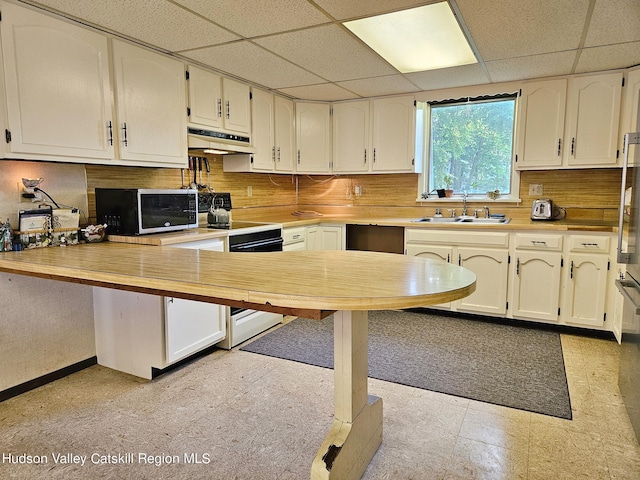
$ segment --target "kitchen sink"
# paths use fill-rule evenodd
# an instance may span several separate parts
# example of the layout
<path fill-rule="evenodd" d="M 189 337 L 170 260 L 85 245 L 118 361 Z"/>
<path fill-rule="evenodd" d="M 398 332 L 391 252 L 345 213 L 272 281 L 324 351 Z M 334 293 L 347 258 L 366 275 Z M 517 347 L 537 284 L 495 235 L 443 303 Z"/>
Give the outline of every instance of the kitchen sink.
<path fill-rule="evenodd" d="M 417 219 L 411 221 L 414 222 L 421 222 L 442 223 L 452 223 L 457 222 L 461 219 L 458 217 L 424 217 Z"/>
<path fill-rule="evenodd" d="M 425 222 L 434 223 L 463 223 L 486 224 L 507 224 L 510 222 L 510 218 L 506 217 L 498 217 L 482 218 L 470 217 L 464 216 L 466 217 L 424 217 L 417 219 L 411 221 L 421 223 Z"/>

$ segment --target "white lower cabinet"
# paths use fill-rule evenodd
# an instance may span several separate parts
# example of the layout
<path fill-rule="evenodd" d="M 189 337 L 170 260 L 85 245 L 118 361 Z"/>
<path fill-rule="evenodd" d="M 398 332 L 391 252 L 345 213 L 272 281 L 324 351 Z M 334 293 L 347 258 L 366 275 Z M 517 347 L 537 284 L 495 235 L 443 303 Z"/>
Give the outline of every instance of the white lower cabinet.
<path fill-rule="evenodd" d="M 509 233 L 490 232 L 430 231 L 426 229 L 406 229 L 405 234 L 405 254 L 418 256 L 456 264 L 466 268 L 476 274 L 476 291 L 467 297 L 453 302 L 437 305 L 436 308 L 449 308 L 454 311 L 461 311 L 491 315 L 505 315 L 507 310 L 507 288 L 509 257 Z"/>
<path fill-rule="evenodd" d="M 515 273 L 513 277 L 512 302 L 512 316 L 556 322 L 559 320 L 560 285 L 562 254 L 558 252 L 541 252 L 517 251 L 515 258 Z"/>
<path fill-rule="evenodd" d="M 98 364 L 150 380 L 155 369 L 163 369 L 201 350 L 217 343 L 225 338 L 228 310 L 226 306 L 176 298 L 94 287 L 93 291 L 94 303 L 94 317 L 96 341 L 96 352 Z M 221 240 L 214 240 L 175 245 L 179 247 L 206 250 L 223 251 L 225 243 Z M 147 248 L 164 248 L 150 246 Z"/>
<path fill-rule="evenodd" d="M 342 225 L 321 224 L 319 225 L 307 227 L 307 240 L 306 242 L 307 250 L 346 250 L 346 242 L 345 227 Z"/>

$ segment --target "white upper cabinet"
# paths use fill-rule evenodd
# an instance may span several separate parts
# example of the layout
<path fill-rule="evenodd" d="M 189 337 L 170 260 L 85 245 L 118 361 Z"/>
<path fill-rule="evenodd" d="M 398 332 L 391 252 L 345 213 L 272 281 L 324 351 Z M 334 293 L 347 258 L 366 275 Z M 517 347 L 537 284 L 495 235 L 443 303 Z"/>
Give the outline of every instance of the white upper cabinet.
<path fill-rule="evenodd" d="M 373 100 L 373 146 L 372 171 L 377 173 L 416 172 L 415 151 L 415 100 L 413 96 L 401 96 Z"/>
<path fill-rule="evenodd" d="M 564 134 L 564 127 L 567 83 L 566 79 L 526 83 L 523 87 L 519 105 L 518 142 L 519 147 L 517 165 L 520 168 L 549 167 L 560 166 L 562 162 L 562 142 Z"/>
<path fill-rule="evenodd" d="M 190 65 L 188 69 L 189 75 L 189 123 L 197 125 L 235 133 L 241 133 L 249 135 L 251 131 L 251 117 L 250 86 L 221 76 L 216 74 Z"/>
<path fill-rule="evenodd" d="M 116 98 L 120 155 L 122 159 L 151 164 L 165 163 L 187 165 L 187 133 L 184 65 L 180 62 L 154 53 L 143 48 L 119 41 L 113 39 L 113 60 L 116 89 Z"/>
<path fill-rule="evenodd" d="M 622 73 L 612 73 L 575 77 L 568 80 L 562 79 L 526 83 L 523 87 L 519 107 L 517 168 L 521 170 L 552 167 L 567 168 L 609 167 L 618 165 L 618 133 L 622 84 Z"/>
<path fill-rule="evenodd" d="M 294 167 L 295 149 L 295 111 L 293 101 L 276 95 L 274 99 L 275 121 L 274 119 L 275 129 L 275 170 L 278 172 L 292 172 Z"/>
<path fill-rule="evenodd" d="M 624 94 L 621 106 L 621 110 L 618 147 L 621 159 L 623 157 L 624 135 L 631 132 L 636 132 L 640 130 L 639 112 L 640 96 L 640 68 L 627 71 L 625 81 Z M 633 153 L 636 145 L 630 144 L 629 162 L 634 159 Z"/>
<path fill-rule="evenodd" d="M 370 125 L 370 100 L 350 102 L 333 104 L 333 173 L 369 172 L 372 155 Z"/>
<path fill-rule="evenodd" d="M 567 100 L 567 110 L 564 153 L 565 164 L 570 167 L 589 166 L 615 166 L 618 158 L 617 149 L 622 83 L 622 73 L 614 73 L 574 78 L 570 79 Z"/>
<path fill-rule="evenodd" d="M 252 93 L 252 139 L 256 152 L 251 156 L 253 157 L 252 166 L 254 170 L 273 171 L 275 159 L 274 118 L 274 102 L 273 95 L 265 91 L 254 89 Z M 225 163 L 234 161 L 234 158 L 225 159 Z"/>
<path fill-rule="evenodd" d="M 113 136 L 114 126 L 112 117 L 107 38 L 103 35 L 12 4 L 2 3 L 2 25 L 1 32 L 7 104 L 8 134 L 7 156 L 25 158 L 24 154 L 32 154 L 41 158 L 46 155 L 106 159 L 114 158 Z"/>
<path fill-rule="evenodd" d="M 331 158 L 331 135 L 330 108 L 329 104 L 296 102 L 296 135 L 297 151 L 296 172 L 301 173 L 329 173 Z"/>

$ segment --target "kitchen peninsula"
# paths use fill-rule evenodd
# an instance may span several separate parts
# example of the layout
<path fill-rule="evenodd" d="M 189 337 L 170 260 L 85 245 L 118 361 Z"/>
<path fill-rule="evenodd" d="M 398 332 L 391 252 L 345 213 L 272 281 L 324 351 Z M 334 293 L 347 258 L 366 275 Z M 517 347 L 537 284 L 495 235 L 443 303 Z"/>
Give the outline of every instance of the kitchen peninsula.
<path fill-rule="evenodd" d="M 334 422 L 312 465 L 311 478 L 360 478 L 382 440 L 382 399 L 367 394 L 367 310 L 372 309 L 390 309 L 416 307 L 464 298 L 475 290 L 475 274 L 461 267 L 409 256 L 353 251 L 307 251 L 233 254 L 107 242 L 62 248 L 36 249 L 19 253 L 0 253 L 0 271 L 67 282 L 226 304 L 320 319 L 334 312 L 334 389 L 335 409 Z"/>

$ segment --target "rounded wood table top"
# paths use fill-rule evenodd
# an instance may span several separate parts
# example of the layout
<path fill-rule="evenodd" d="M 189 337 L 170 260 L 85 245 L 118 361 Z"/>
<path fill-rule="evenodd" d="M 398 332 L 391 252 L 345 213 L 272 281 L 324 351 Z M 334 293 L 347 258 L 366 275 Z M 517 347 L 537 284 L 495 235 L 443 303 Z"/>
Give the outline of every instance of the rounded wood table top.
<path fill-rule="evenodd" d="M 304 312 L 312 318 L 320 318 L 322 311 L 392 309 L 417 307 L 442 303 L 465 297 L 474 291 L 476 278 L 472 271 L 450 264 L 406 255 L 359 251 L 313 251 L 225 253 L 220 252 L 105 242 L 64 247 L 51 247 L 18 252 L 0 253 L 0 271 L 128 290 L 292 314 Z"/>

